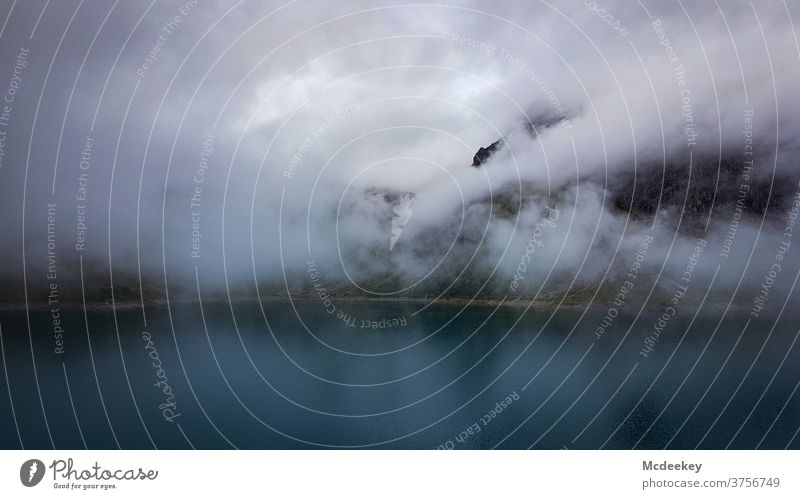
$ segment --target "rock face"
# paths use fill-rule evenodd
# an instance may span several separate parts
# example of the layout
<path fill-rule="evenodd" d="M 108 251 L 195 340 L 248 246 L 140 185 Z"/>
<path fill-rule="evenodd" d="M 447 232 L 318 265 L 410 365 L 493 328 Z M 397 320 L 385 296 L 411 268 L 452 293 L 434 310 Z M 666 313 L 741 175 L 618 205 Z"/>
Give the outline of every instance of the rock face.
<path fill-rule="evenodd" d="M 382 224 L 389 227 L 391 236 L 388 247 L 389 253 L 393 250 L 400 238 L 413 213 L 412 207 L 416 199 L 415 193 L 407 191 L 401 191 L 389 188 L 369 187 L 364 192 L 364 197 L 375 205 L 377 212 Z"/>
<path fill-rule="evenodd" d="M 771 186 L 770 178 L 760 177 L 743 180 L 744 168 L 742 161 L 731 157 L 721 159 L 715 158 L 701 158 L 695 162 L 690 173 L 687 160 L 685 164 L 641 164 L 634 173 L 632 166 L 615 175 L 606 187 L 611 196 L 609 201 L 612 208 L 623 213 L 630 213 L 633 218 L 646 220 L 656 216 L 660 211 L 672 209 L 681 220 L 681 226 L 685 228 L 704 228 L 708 217 L 721 211 L 732 212 L 734 206 L 743 213 L 761 216 L 768 207 L 772 210 L 780 210 L 792 194 L 786 183 L 777 183 Z"/>
<path fill-rule="evenodd" d="M 472 167 L 479 167 L 485 163 L 495 152 L 501 148 L 503 144 L 503 140 L 501 139 L 494 142 L 486 147 L 480 147 L 476 153 L 473 158 Z"/>
<path fill-rule="evenodd" d="M 555 115 L 547 114 L 538 114 L 533 118 L 525 120 L 524 128 L 533 139 L 541 134 L 545 129 L 550 128 L 568 119 L 567 115 Z M 480 147 L 473 158 L 472 167 L 479 167 L 486 163 L 490 158 L 504 146 L 504 140 L 501 138 L 485 147 Z"/>
<path fill-rule="evenodd" d="M 685 230 L 705 229 L 710 216 L 735 209 L 745 214 L 760 216 L 767 210 L 778 211 L 785 209 L 793 192 L 792 184 L 784 182 L 773 182 L 767 177 L 755 177 L 746 171 L 740 153 L 732 154 L 723 152 L 723 157 L 695 155 L 690 172 L 688 153 L 685 158 L 673 157 L 665 165 L 663 161 L 629 165 L 615 169 L 613 175 L 588 176 L 581 179 L 603 186 L 608 194 L 606 200 L 610 209 L 619 213 L 627 213 L 635 220 L 645 221 L 668 214 L 671 222 L 679 225 Z M 524 126 L 532 140 L 547 130 L 566 120 L 566 116 L 543 115 L 525 122 Z M 505 144 L 502 138 L 484 147 L 480 147 L 473 158 L 472 167 L 482 168 Z M 503 208 L 510 209 L 513 215 L 516 211 L 512 207 L 521 205 L 515 193 L 494 192 L 495 199 L 510 201 L 503 204 Z M 525 184 L 520 192 L 525 199 L 537 191 L 536 186 Z M 741 187 L 744 173 L 748 179 L 744 191 Z"/>

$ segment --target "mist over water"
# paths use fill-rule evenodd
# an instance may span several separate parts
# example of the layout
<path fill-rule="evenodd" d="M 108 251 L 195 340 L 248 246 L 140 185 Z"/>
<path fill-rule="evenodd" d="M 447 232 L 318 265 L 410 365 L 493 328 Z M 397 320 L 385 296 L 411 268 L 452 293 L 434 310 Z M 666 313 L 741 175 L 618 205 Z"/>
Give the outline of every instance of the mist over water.
<path fill-rule="evenodd" d="M 11 72 L 13 126 L 8 126 L 3 186 L 4 280 L 11 285 L 5 301 L 22 292 L 22 236 L 33 301 L 41 301 L 53 255 L 64 295 L 77 303 L 81 256 L 92 302 L 115 281 L 124 291 L 121 299 L 193 295 L 196 267 L 210 292 L 246 296 L 312 292 L 307 262 L 314 259 L 329 289 L 348 294 L 401 292 L 405 296 L 506 296 L 543 209 L 558 209 L 558 226 L 549 230 L 516 293 L 529 298 L 567 278 L 596 287 L 609 270 L 623 264 L 644 233 L 652 234 L 660 251 L 646 260 L 649 271 L 680 272 L 683 249 L 701 235 L 718 256 L 700 262 L 702 278 L 709 281 L 717 265 L 746 276 L 742 285 L 755 290 L 784 233 L 796 192 L 797 104 L 791 95 L 798 78 L 798 49 L 784 8 L 754 10 L 747 3 L 685 9 L 679 3 L 643 9 L 622 4 L 613 10 L 626 29 L 597 20 L 595 5 L 562 6 L 505 4 L 410 7 L 385 3 L 344 9 L 314 2 L 261 8 L 246 3 L 231 10 L 211 3 L 118 7 L 110 13 L 79 11 L 80 29 L 68 29 L 57 53 L 49 37 L 30 38 L 28 23 L 7 23 L 3 59 Z M 401 236 L 391 245 L 393 208 L 404 192 L 416 197 Z M 469 167 L 477 150 L 499 140 L 503 145 L 478 168 Z M 38 5 L 16 6 L 13 18 L 38 15 Z M 60 27 L 55 10 L 37 29 Z M 280 37 L 268 26 L 289 25 L 292 36 Z"/>

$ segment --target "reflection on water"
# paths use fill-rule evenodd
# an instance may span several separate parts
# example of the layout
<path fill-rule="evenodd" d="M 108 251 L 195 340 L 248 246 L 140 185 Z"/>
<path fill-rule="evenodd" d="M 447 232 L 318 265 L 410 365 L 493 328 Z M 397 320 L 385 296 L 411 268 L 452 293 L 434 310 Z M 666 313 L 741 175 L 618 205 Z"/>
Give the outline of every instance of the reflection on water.
<path fill-rule="evenodd" d="M 692 322 L 693 311 L 674 316 L 647 357 L 640 352 L 660 312 L 620 315 L 602 335 L 594 334 L 606 310 L 573 308 L 551 309 L 445 304 L 426 307 L 417 303 L 340 301 L 327 308 L 317 300 L 287 301 L 256 303 L 222 304 L 189 304 L 147 308 L 145 320 L 140 309 L 102 311 L 88 312 L 88 334 L 81 309 L 64 314 L 64 351 L 57 355 L 48 313 L 31 312 L 35 377 L 24 312 L 2 312 L 4 378 L 0 392 L 1 445 L 5 448 L 117 448 L 291 448 L 317 446 L 424 448 L 696 448 L 797 448 L 800 404 L 796 390 L 800 374 L 794 317 L 784 315 L 770 335 L 771 323 L 754 321 L 742 335 L 743 313 L 702 310 Z"/>

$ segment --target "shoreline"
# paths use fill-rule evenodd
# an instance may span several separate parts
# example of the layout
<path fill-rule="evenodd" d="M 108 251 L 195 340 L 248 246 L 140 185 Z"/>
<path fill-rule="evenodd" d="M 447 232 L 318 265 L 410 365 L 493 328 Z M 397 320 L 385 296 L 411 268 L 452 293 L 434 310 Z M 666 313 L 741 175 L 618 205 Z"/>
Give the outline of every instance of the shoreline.
<path fill-rule="evenodd" d="M 522 308 L 551 309 L 561 308 L 568 309 L 600 309 L 610 307 L 612 303 L 602 299 L 580 302 L 568 298 L 563 300 L 538 300 L 532 303 L 529 298 L 504 299 L 500 297 L 474 298 L 466 297 L 398 297 L 379 297 L 344 295 L 339 296 L 331 295 L 332 301 L 355 303 L 427 304 L 436 305 Z M 112 303 L 86 303 L 85 310 L 94 312 L 138 309 L 142 307 L 142 300 L 123 300 Z M 315 294 L 303 294 L 294 296 L 282 295 L 266 295 L 261 297 L 261 303 L 300 302 L 319 302 L 319 297 Z M 50 308 L 46 302 L 29 303 L 27 307 L 24 303 L 0 302 L 0 312 L 42 311 Z M 198 300 L 166 299 L 150 299 L 144 301 L 144 308 L 197 304 Z M 259 298 L 233 298 L 229 300 L 222 298 L 204 299 L 202 304 L 258 304 Z M 719 307 L 729 307 L 736 310 L 751 306 L 750 302 L 708 302 L 704 305 L 708 308 Z M 66 303 L 61 302 L 59 308 L 66 311 L 84 310 L 83 304 L 72 302 Z M 652 300 L 644 309 L 657 309 L 665 306 L 662 302 Z"/>

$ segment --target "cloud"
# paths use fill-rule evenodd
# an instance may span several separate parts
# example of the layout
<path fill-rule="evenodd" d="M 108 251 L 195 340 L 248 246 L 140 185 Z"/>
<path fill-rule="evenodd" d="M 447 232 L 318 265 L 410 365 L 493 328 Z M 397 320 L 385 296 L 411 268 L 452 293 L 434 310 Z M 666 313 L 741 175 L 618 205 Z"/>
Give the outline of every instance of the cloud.
<path fill-rule="evenodd" d="M 114 11 L 77 11 L 78 29 L 65 26 L 72 7 L 60 5 L 44 12 L 41 29 L 66 34 L 56 54 L 57 36 L 27 38 L 41 7 L 24 3 L 16 6 L 3 38 L 2 67 L 11 68 L 19 46 L 30 47 L 32 54 L 8 134 L 2 184 L 4 280 L 22 285 L 23 195 L 26 271 L 31 288 L 46 287 L 47 203 L 55 203 L 59 281 L 73 294 L 79 282 L 81 257 L 92 288 L 105 289 L 112 280 L 138 294 L 140 274 L 150 295 L 194 295 L 195 266 L 208 293 L 254 296 L 256 287 L 264 294 L 309 293 L 308 260 L 313 260 L 326 285 L 340 294 L 530 296 L 568 287 L 593 286 L 627 268 L 642 238 L 651 233 L 657 242 L 646 263 L 653 273 L 680 274 L 698 236 L 710 241 L 697 275 L 709 282 L 720 265 L 756 288 L 784 233 L 797 183 L 798 102 L 793 95 L 800 79 L 800 52 L 788 17 L 797 18 L 796 7 L 778 5 L 660 3 L 643 7 L 627 2 L 579 2 L 564 10 L 543 2 L 463 2 L 412 7 L 391 2 L 293 2 L 282 6 L 202 2 L 151 7 L 123 1 Z M 392 248 L 392 214 L 399 198 L 414 192 L 413 216 Z M 479 168 L 470 167 L 475 151 L 502 138 L 503 147 Z M 78 211 L 86 208 L 86 251 L 75 251 Z M 526 251 L 549 209 L 560 213 L 556 223 L 537 233 L 535 254 Z M 89 168 L 83 172 L 79 162 L 87 136 L 95 142 Z M 736 216 L 738 222 L 729 256 L 719 256 Z M 746 207 L 737 209 L 735 193 L 744 181 L 748 186 Z M 745 181 L 741 173 L 750 151 L 755 165 Z M 86 200 L 75 199 L 85 172 Z M 512 290 L 523 259 L 530 262 Z"/>

